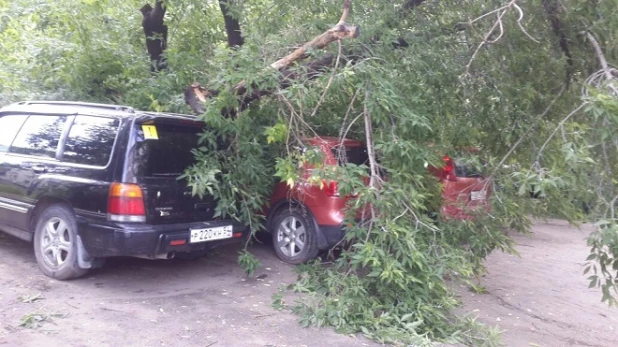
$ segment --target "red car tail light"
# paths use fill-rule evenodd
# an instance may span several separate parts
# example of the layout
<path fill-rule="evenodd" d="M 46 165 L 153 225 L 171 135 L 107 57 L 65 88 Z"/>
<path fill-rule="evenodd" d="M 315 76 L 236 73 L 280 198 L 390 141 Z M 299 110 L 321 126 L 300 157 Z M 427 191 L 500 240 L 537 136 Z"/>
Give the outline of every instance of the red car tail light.
<path fill-rule="evenodd" d="M 338 182 L 336 181 L 328 181 L 324 180 L 322 181 L 324 189 L 324 190 L 327 196 L 332 197 L 334 197 L 339 196 L 338 187 Z"/>
<path fill-rule="evenodd" d="M 443 169 L 443 173 L 444 177 L 446 180 L 455 181 L 457 180 L 455 165 L 452 159 L 448 156 L 444 156 L 443 159 L 445 163 L 445 165 Z"/>
<path fill-rule="evenodd" d="M 108 197 L 107 215 L 109 220 L 121 222 L 144 222 L 146 219 L 145 207 L 142 189 L 139 185 L 134 184 L 120 183 L 114 182 L 110 187 Z"/>
<path fill-rule="evenodd" d="M 170 246 L 179 246 L 184 245 L 188 242 L 184 239 L 180 239 L 182 240 L 174 240 L 170 241 Z"/>

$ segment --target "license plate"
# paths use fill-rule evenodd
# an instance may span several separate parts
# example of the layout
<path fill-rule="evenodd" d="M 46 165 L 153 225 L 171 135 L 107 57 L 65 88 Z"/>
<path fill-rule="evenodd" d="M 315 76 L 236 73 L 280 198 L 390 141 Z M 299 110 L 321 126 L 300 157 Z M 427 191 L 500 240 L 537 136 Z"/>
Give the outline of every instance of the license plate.
<path fill-rule="evenodd" d="M 486 192 L 485 190 L 482 190 L 478 191 L 472 191 L 471 194 L 471 200 L 474 201 L 481 200 L 485 200 L 486 198 Z"/>
<path fill-rule="evenodd" d="M 191 229 L 190 232 L 191 232 L 190 243 L 197 243 L 223 239 L 231 238 L 233 234 L 232 226 L 221 226 L 223 227 L 218 227 L 198 229 Z"/>

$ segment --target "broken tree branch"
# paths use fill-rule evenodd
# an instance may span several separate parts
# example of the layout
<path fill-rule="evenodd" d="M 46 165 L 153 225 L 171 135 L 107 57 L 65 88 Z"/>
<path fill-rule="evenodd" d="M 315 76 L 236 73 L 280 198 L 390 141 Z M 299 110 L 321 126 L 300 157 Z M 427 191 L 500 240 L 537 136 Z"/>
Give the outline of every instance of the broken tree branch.
<path fill-rule="evenodd" d="M 338 53 L 334 68 L 329 79 L 327 84 L 320 98 L 311 115 L 311 117 L 315 116 L 325 97 L 327 92 L 329 89 L 334 79 L 335 73 L 339 65 L 342 53 L 342 46 L 340 40 L 338 43 Z"/>
<path fill-rule="evenodd" d="M 511 0 L 505 5 L 482 15 L 468 22 L 468 26 L 492 14 L 496 14 L 497 18 L 494 24 L 486 34 L 481 42 L 474 51 L 469 62 L 465 68 L 465 75 L 469 75 L 471 66 L 480 50 L 482 48 L 488 44 L 492 44 L 498 42 L 502 37 L 504 33 L 504 27 L 502 19 L 507 12 L 514 9 L 518 12 L 518 16 L 517 23 L 521 31 L 534 42 L 539 43 L 539 42 L 527 32 L 522 23 L 524 16 L 524 12 L 518 5 L 516 0 Z M 499 34 L 495 39 L 491 40 L 489 39 L 499 27 Z"/>
<path fill-rule="evenodd" d="M 480 50 L 486 43 L 490 43 L 489 39 L 494 32 L 498 27 L 502 28 L 502 18 L 507 11 L 508 10 L 502 10 L 497 12 L 497 20 L 491 28 L 486 34 L 483 39 L 483 40 L 477 47 L 473 53 L 470 60 L 465 68 L 465 75 L 469 75 L 470 68 Z"/>
<path fill-rule="evenodd" d="M 270 67 L 276 70 L 280 71 L 292 65 L 295 61 L 306 58 L 307 54 L 310 50 L 316 50 L 325 48 L 329 44 L 338 40 L 349 38 L 356 38 L 359 33 L 358 27 L 346 25 L 344 21 L 346 20 L 350 9 L 351 0 L 345 0 L 344 2 L 343 13 L 338 23 L 332 28 L 300 47 L 290 54 L 271 64 Z M 245 88 L 246 81 L 242 81 L 233 87 L 236 91 Z"/>
<path fill-rule="evenodd" d="M 367 106 L 367 102 L 370 96 L 368 90 L 365 94 L 365 100 L 363 106 L 363 111 L 365 130 L 366 140 L 367 154 L 369 161 L 370 172 L 370 176 L 369 187 L 375 189 L 378 187 L 378 183 L 381 182 L 381 178 L 379 172 L 375 151 L 373 139 L 373 132 L 371 115 Z M 375 217 L 373 207 L 372 209 L 372 218 Z"/>
<path fill-rule="evenodd" d="M 588 40 L 590 41 L 594 48 L 598 59 L 601 66 L 601 70 L 600 70 L 589 77 L 586 81 L 587 85 L 592 85 L 596 87 L 605 86 L 610 90 L 611 95 L 618 98 L 618 87 L 616 87 L 615 83 L 618 78 L 615 75 L 618 71 L 610 67 L 599 43 L 595 37 L 588 31 L 587 36 Z M 587 95 L 587 88 L 586 91 L 583 95 Z"/>
<path fill-rule="evenodd" d="M 281 72 L 279 80 L 279 89 L 284 89 L 290 86 L 293 81 L 303 77 L 309 80 L 319 77 L 328 67 L 332 66 L 334 59 L 333 55 L 327 55 L 322 58 L 301 65 L 300 69 L 286 69 Z M 185 89 L 185 101 L 196 113 L 200 114 L 204 112 L 204 103 L 210 98 L 215 97 L 220 93 L 216 90 L 206 89 L 196 82 L 189 87 Z M 246 95 L 247 89 L 243 89 L 235 90 L 237 95 L 244 95 L 240 101 L 240 108 L 243 109 L 249 104 L 263 96 L 275 93 L 278 88 L 270 89 L 254 89 L 252 93 Z M 224 113 L 233 114 L 232 110 L 224 110 Z"/>
<path fill-rule="evenodd" d="M 345 24 L 349 15 L 350 10 L 351 6 L 351 0 L 344 0 L 344 2 L 342 12 L 342 16 L 341 16 L 339 21 L 338 21 L 337 25 L 341 25 Z"/>
<path fill-rule="evenodd" d="M 351 5 L 351 0 L 344 0 L 342 15 L 338 23 L 330 29 L 306 43 L 288 55 L 271 64 L 270 68 L 280 71 L 284 71 L 296 62 L 307 57 L 309 51 L 323 49 L 331 43 L 342 39 L 357 38 L 360 29 L 356 26 L 350 26 L 345 23 L 349 14 Z M 193 85 L 185 90 L 185 100 L 190 107 L 197 113 L 203 113 L 203 106 L 198 105 L 216 94 L 203 88 L 198 83 L 194 83 Z M 243 80 L 235 85 L 232 89 L 235 95 L 242 95 L 240 102 L 241 108 L 264 95 L 272 93 L 272 91 L 256 90 L 246 96 L 247 88 L 247 81 Z M 309 70 L 318 71 L 326 66 L 323 58 L 316 66 L 308 65 Z M 293 72 L 283 74 L 282 83 L 289 82 L 292 76 L 296 76 Z M 328 59 L 328 64 L 332 63 L 332 56 Z"/>
<path fill-rule="evenodd" d="M 598 42 L 594 36 L 589 32 L 588 31 L 587 36 L 590 41 L 595 49 L 596 54 L 602 68 L 604 75 L 605 73 L 608 80 L 614 79 L 613 78 L 609 65 L 601 48 Z"/>

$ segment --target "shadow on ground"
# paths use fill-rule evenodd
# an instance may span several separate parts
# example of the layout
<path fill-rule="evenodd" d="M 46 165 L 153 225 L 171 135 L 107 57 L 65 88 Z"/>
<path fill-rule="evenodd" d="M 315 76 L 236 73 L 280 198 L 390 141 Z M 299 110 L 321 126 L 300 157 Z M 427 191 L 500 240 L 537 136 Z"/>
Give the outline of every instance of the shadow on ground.
<path fill-rule="evenodd" d="M 279 261 L 268 244 L 256 244 L 250 248 L 262 263 L 254 278 L 248 279 L 237 263 L 238 247 L 219 248 L 207 256 L 194 260 L 149 260 L 133 258 L 110 258 L 104 268 L 94 271 L 84 278 L 67 282 L 54 281 L 40 274 L 29 244 L 2 234 L 0 241 L 0 346 L 11 346 L 209 346 L 356 346 L 373 344 L 365 339 L 337 334 L 331 329 L 300 328 L 297 315 L 284 311 L 277 311 L 272 308 L 272 295 L 278 291 L 279 286 L 292 283 L 296 277 L 292 267 Z M 36 329 L 26 329 L 19 326 L 21 319 L 35 315 L 45 318 Z M 42 298 L 29 303 L 23 299 Z"/>
<path fill-rule="evenodd" d="M 297 316 L 287 311 L 276 311 L 271 307 L 272 296 L 280 286 L 296 281 L 293 269 L 276 258 L 269 244 L 255 244 L 251 249 L 262 263 L 254 278 L 248 279 L 237 263 L 238 247 L 220 248 L 208 256 L 195 260 L 147 260 L 131 258 L 110 259 L 104 268 L 93 272 L 82 279 L 66 282 L 50 280 L 39 272 L 29 244 L 0 233 L 0 346 L 264 346 L 351 346 L 376 345 L 363 338 L 337 334 L 331 329 L 300 328 Z M 560 221 L 535 222 L 532 236 L 515 235 L 520 257 L 500 253 L 492 254 L 487 261 L 489 272 L 482 283 L 487 289 L 487 294 L 474 294 L 465 288 L 458 288 L 464 304 L 460 312 L 470 312 L 484 323 L 501 327 L 506 346 L 618 346 L 618 311 L 600 303 L 601 294 L 596 290 L 588 290 L 586 280 L 582 273 L 587 251 L 585 239 L 590 229 L 577 230 Z M 39 326 L 34 329 L 21 328 L 20 323 L 26 317 Z"/>

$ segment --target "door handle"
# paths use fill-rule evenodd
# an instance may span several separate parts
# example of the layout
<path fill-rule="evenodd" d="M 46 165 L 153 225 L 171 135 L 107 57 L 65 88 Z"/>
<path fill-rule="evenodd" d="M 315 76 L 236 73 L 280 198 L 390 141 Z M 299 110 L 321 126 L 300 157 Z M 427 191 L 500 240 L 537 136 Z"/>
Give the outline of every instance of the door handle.
<path fill-rule="evenodd" d="M 30 167 L 34 173 L 45 173 L 47 172 L 47 168 L 45 166 L 39 165 L 34 165 Z"/>

